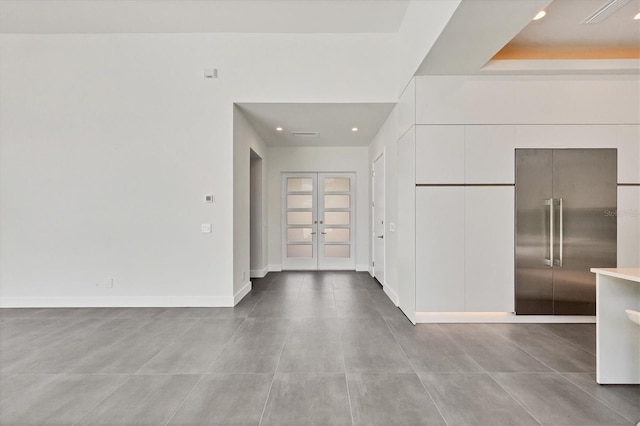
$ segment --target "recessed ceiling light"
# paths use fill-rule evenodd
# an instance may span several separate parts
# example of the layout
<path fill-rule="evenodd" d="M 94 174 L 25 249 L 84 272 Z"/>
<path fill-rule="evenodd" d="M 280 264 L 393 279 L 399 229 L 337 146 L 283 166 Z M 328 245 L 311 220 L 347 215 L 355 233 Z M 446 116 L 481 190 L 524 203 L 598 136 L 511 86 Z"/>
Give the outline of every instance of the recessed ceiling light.
<path fill-rule="evenodd" d="M 539 20 L 546 16 L 546 11 L 544 10 L 542 10 L 538 12 L 533 19 L 535 21 Z"/>
<path fill-rule="evenodd" d="M 281 127 L 277 127 L 276 130 L 279 131 L 283 131 L 283 128 Z"/>
<path fill-rule="evenodd" d="M 638 12 L 634 17 L 633 19 L 636 20 L 640 20 L 640 12 Z"/>
<path fill-rule="evenodd" d="M 357 127 L 353 127 L 351 130 L 353 131 L 351 132 L 357 132 L 358 130 L 358 128 Z"/>

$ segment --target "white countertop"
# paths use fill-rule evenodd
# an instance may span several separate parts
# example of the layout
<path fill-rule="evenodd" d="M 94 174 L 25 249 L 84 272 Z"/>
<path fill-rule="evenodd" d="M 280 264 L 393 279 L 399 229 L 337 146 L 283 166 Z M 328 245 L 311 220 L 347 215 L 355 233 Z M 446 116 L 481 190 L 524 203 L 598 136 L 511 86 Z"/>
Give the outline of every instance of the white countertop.
<path fill-rule="evenodd" d="M 627 280 L 636 282 L 640 283 L 640 268 L 592 268 L 589 270 L 593 273 L 604 275 Z"/>

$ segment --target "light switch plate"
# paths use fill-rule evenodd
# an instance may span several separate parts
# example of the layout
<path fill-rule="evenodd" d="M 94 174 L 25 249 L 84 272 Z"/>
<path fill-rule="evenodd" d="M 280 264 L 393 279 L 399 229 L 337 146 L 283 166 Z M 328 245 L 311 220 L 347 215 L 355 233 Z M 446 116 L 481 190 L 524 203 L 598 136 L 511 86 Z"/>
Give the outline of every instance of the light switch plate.
<path fill-rule="evenodd" d="M 201 232 L 204 233 L 211 233 L 212 231 L 212 225 L 210 224 L 202 224 L 201 227 Z"/>
<path fill-rule="evenodd" d="M 391 232 L 395 232 L 395 223 L 389 223 L 389 231 Z"/>

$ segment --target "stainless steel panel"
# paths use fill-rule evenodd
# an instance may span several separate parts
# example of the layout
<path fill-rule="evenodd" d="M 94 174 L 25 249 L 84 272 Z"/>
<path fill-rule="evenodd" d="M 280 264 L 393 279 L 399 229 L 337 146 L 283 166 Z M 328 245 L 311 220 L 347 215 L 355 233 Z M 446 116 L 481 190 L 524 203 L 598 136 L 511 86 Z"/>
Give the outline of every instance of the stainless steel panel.
<path fill-rule="evenodd" d="M 545 258 L 551 258 L 552 254 L 550 248 L 551 241 L 549 237 L 552 206 L 546 206 L 544 201 L 552 197 L 552 151 L 545 149 L 516 149 L 516 182 L 515 191 L 516 213 L 516 313 L 521 314 L 553 314 L 552 265 L 545 265 Z"/>
<path fill-rule="evenodd" d="M 555 210 L 556 218 L 556 235 L 563 235 L 563 241 L 556 237 L 556 253 L 562 253 L 562 259 L 557 258 L 553 270 L 553 284 L 554 314 L 559 315 L 595 315 L 595 275 L 589 272 L 591 267 L 616 267 L 616 250 L 617 221 L 615 216 L 607 213 L 615 210 L 617 205 L 617 153 L 615 149 L 568 149 L 553 151 L 553 198 L 562 200 L 562 209 L 557 205 Z"/>

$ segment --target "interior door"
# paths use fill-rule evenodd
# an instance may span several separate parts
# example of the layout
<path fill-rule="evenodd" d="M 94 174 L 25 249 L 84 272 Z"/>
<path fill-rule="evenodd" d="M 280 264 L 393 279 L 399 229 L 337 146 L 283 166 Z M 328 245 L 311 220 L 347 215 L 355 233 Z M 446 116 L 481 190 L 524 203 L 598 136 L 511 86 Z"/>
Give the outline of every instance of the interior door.
<path fill-rule="evenodd" d="M 308 270 L 317 269 L 318 260 L 317 239 L 317 173 L 288 173 L 283 175 L 282 184 L 282 208 L 282 247 L 282 268 L 288 270 Z"/>
<path fill-rule="evenodd" d="M 319 231 L 318 246 L 318 270 L 355 270 L 355 251 L 354 247 L 355 233 L 355 196 L 355 173 L 318 173 L 318 195 L 319 219 L 318 227 Z"/>
<path fill-rule="evenodd" d="M 283 258 L 282 266 L 284 270 L 355 270 L 355 173 L 284 173 L 282 186 L 283 200 L 282 236 L 283 246 L 282 254 Z"/>
<path fill-rule="evenodd" d="M 384 155 L 380 155 L 374 163 L 373 180 L 373 219 L 374 227 L 373 236 L 374 240 L 373 245 L 373 254 L 374 264 L 373 266 L 374 276 L 380 283 L 384 285 L 385 275 L 385 210 L 384 161 Z"/>

